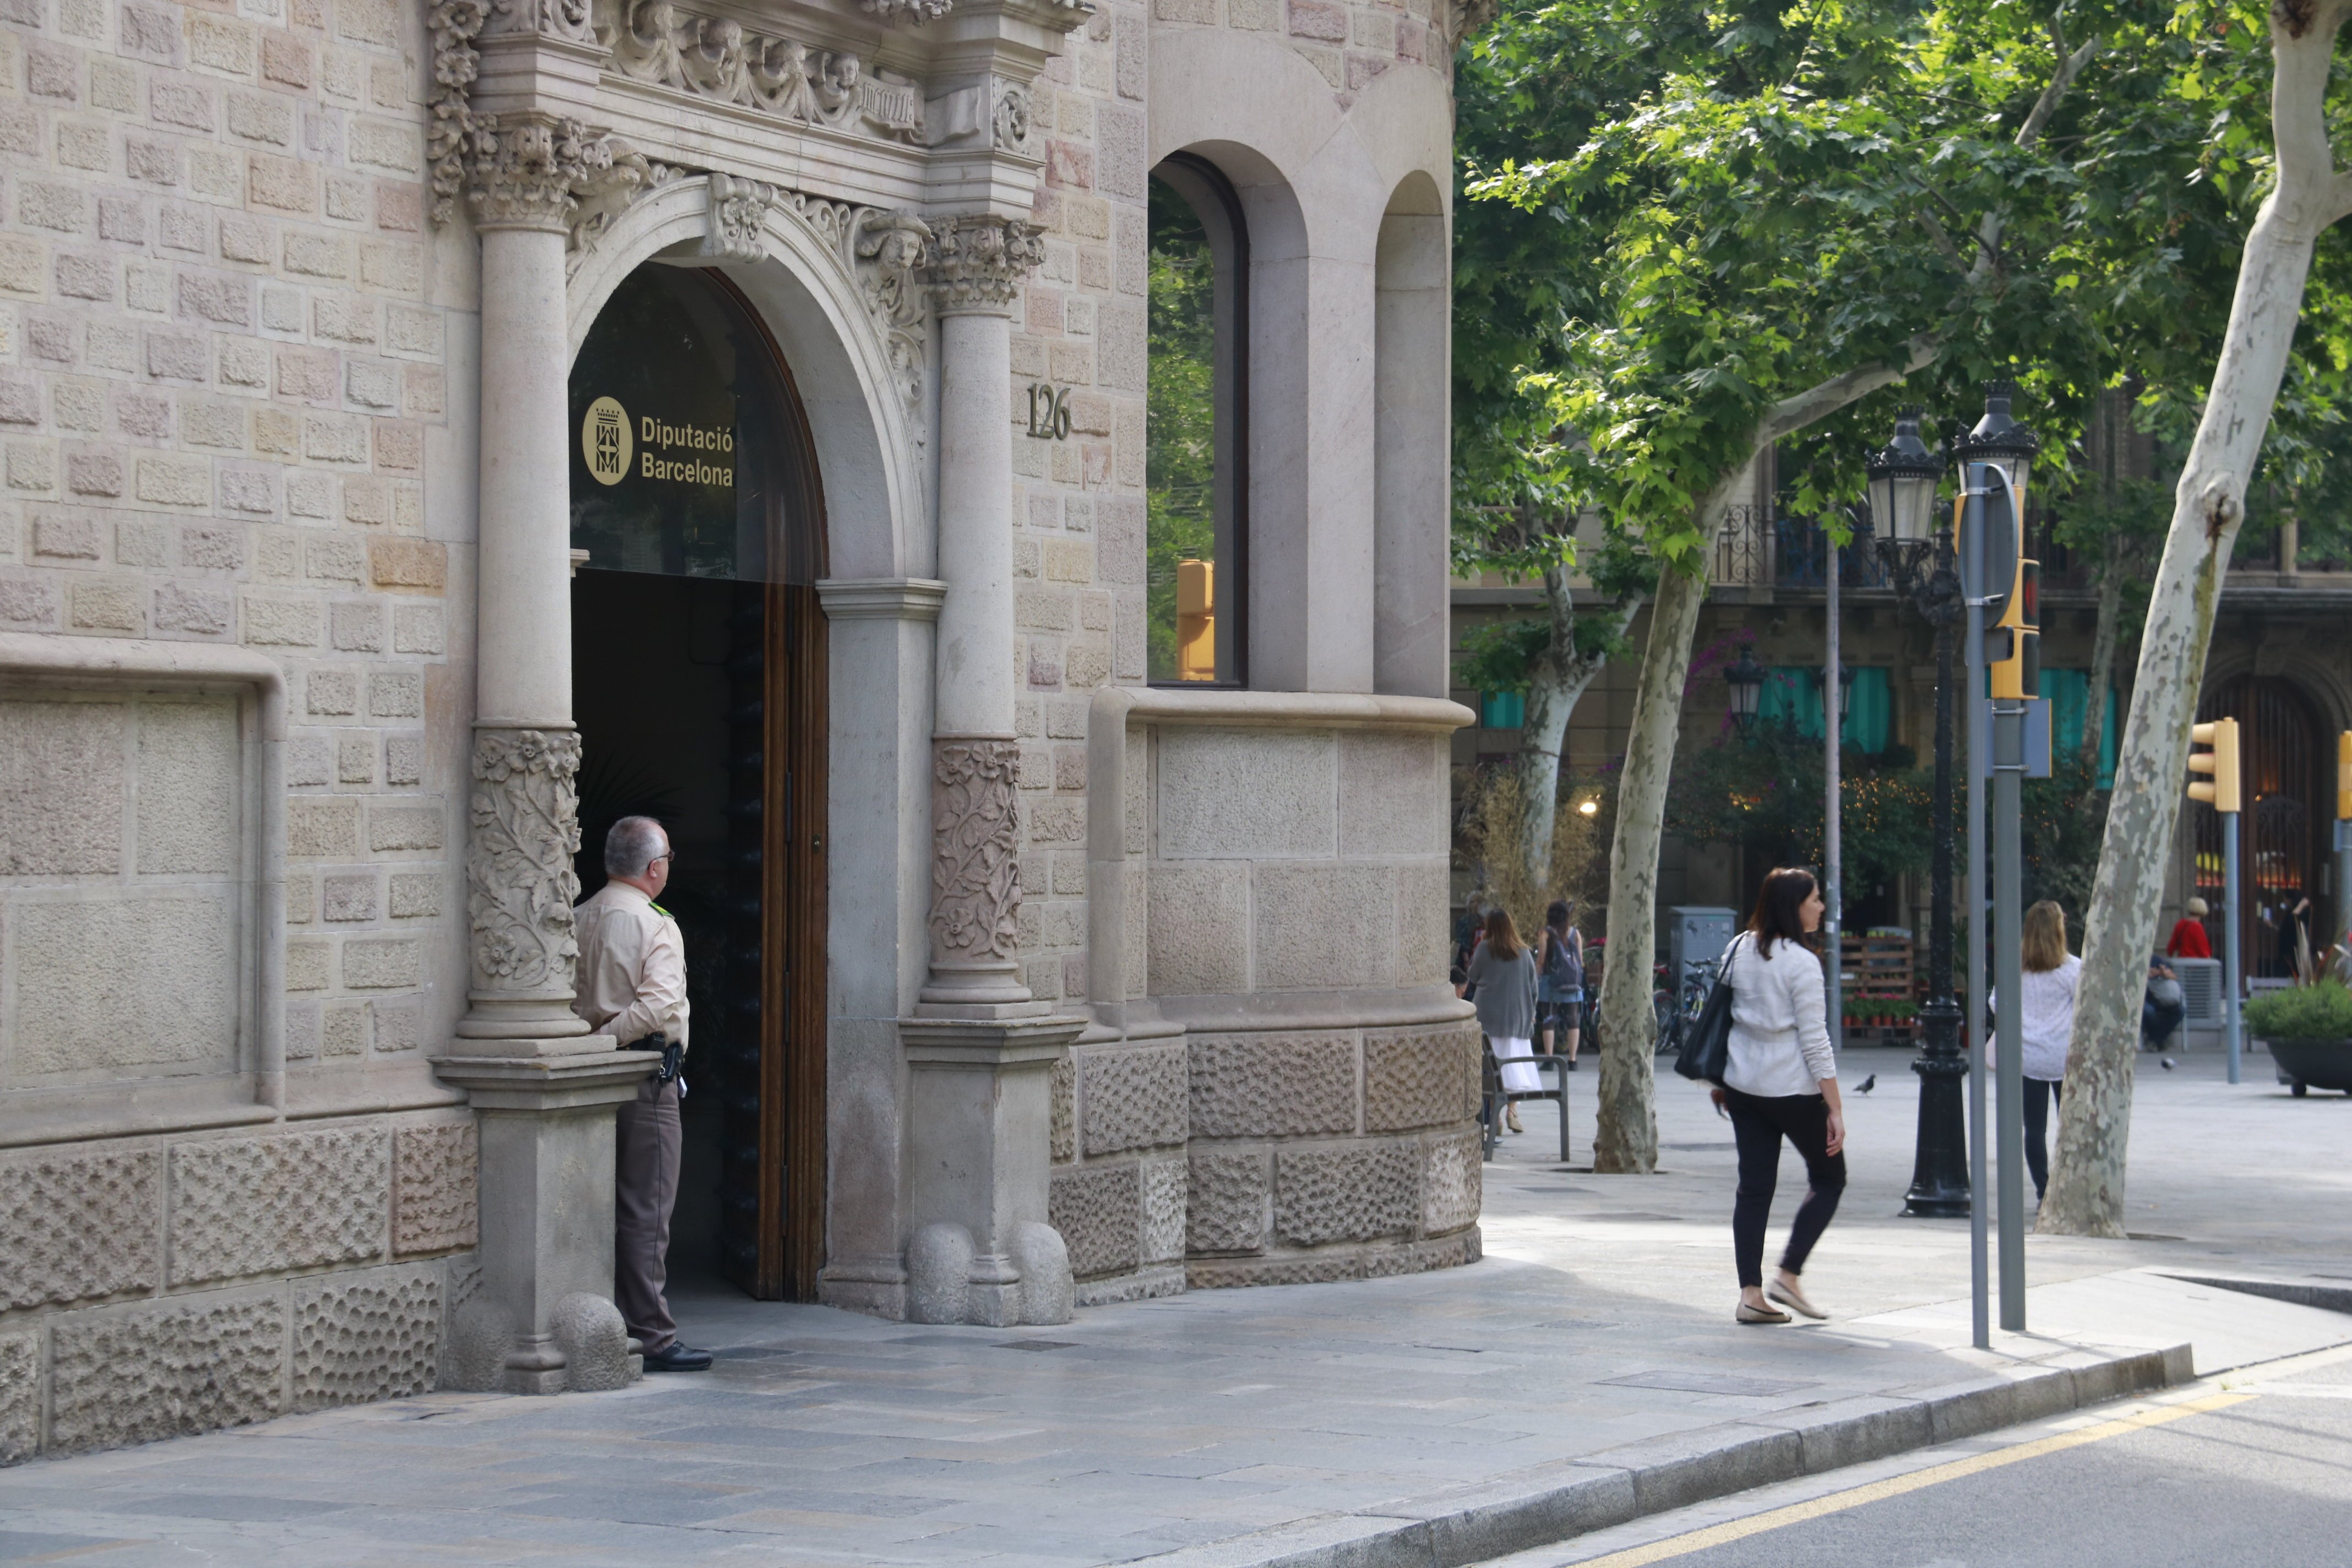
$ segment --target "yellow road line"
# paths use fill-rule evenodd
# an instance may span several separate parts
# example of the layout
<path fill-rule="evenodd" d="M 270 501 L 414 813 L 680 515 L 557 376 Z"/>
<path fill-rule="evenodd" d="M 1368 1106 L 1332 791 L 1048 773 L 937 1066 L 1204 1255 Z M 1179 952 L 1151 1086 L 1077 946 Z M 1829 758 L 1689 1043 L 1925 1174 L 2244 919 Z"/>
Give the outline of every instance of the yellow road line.
<path fill-rule="evenodd" d="M 2223 1393 L 2180 1404 L 2155 1408 L 2094 1426 L 1947 1463 L 1580 1563 L 1576 1568 L 1637 1568 L 1976 1474 L 2229 1406 L 2255 1397 L 2244 1393 Z"/>

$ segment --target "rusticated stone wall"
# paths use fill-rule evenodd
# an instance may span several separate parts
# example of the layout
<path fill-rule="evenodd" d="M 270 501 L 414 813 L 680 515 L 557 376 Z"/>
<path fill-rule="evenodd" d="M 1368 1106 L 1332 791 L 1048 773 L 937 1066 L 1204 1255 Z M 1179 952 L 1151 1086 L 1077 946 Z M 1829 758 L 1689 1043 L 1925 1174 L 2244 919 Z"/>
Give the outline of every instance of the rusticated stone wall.
<path fill-rule="evenodd" d="M 422 1392 L 436 1385 L 445 1321 L 470 1278 L 477 1234 L 476 1134 L 469 1112 L 130 1139 L 0 1153 L 0 1463 L 192 1433 L 292 1412 Z"/>
<path fill-rule="evenodd" d="M 1052 1187 L 1049 1217 L 1068 1247 L 1080 1305 L 1091 1305 L 1171 1293 L 1183 1287 L 1188 1074 L 1186 1043 L 1180 1037 L 1150 1037 L 1076 1046 L 1055 1075 Z"/>
<path fill-rule="evenodd" d="M 1479 1256 L 1480 1148 L 1476 1127 L 1478 1038 L 1475 1026 L 1450 1023 L 1423 1027 L 1202 1034 L 1191 1037 L 1187 1276 L 1193 1286 L 1297 1283 L 1411 1272 L 1473 1261 Z"/>

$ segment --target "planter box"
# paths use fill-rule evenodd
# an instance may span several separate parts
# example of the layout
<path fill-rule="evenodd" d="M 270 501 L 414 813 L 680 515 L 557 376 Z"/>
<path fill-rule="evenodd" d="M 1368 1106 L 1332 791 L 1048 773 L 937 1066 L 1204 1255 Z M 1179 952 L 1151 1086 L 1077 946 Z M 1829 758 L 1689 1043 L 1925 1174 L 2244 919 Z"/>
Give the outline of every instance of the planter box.
<path fill-rule="evenodd" d="M 2278 1082 L 2289 1085 L 2298 1097 L 2313 1087 L 2352 1093 L 2352 1039 L 2336 1040 L 2282 1039 L 2266 1038 L 2262 1042 L 2273 1058 Z"/>

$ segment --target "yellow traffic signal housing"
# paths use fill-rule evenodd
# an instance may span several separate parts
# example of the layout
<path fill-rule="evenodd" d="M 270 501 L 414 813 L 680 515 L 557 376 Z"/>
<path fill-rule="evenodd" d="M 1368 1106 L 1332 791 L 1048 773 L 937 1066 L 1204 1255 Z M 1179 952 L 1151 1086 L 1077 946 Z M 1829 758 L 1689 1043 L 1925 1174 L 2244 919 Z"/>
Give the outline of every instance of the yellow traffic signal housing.
<path fill-rule="evenodd" d="M 2018 561 L 2012 587 L 1997 625 L 1986 632 L 1985 657 L 1990 678 L 1990 695 L 1997 699 L 2023 699 L 2040 696 L 2038 612 L 2039 562 L 2021 558 Z"/>
<path fill-rule="evenodd" d="M 2352 730 L 2339 733 L 2337 769 L 2337 792 L 2336 816 L 2339 821 L 2352 821 Z"/>
<path fill-rule="evenodd" d="M 1189 681 L 1215 679 L 1216 674 L 1214 621 L 1215 617 L 1214 563 L 1187 558 L 1178 563 L 1177 595 L 1177 636 L 1178 679 Z"/>
<path fill-rule="evenodd" d="M 2188 796 L 2228 814 L 2241 811 L 2241 788 L 2239 726 L 2235 720 L 2226 718 L 2191 726 L 2192 745 L 2210 747 L 2209 752 L 2191 752 L 2188 765 L 2191 774 L 2209 775 L 2204 779 L 2192 779 L 2187 788 Z"/>

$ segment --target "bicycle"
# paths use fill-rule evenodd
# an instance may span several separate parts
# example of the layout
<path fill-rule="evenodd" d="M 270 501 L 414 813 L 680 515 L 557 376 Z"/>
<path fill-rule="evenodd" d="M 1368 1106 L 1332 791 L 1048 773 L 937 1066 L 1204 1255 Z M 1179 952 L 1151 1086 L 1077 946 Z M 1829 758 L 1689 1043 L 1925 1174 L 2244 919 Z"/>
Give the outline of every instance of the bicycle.
<path fill-rule="evenodd" d="M 1655 1055 L 1664 1056 L 1679 1053 L 1687 1029 L 1696 1024 L 1713 988 L 1720 965 L 1720 959 L 1696 963 L 1682 980 L 1678 1002 L 1662 988 L 1654 993 L 1653 1003 L 1656 1021 Z"/>

